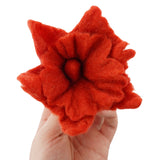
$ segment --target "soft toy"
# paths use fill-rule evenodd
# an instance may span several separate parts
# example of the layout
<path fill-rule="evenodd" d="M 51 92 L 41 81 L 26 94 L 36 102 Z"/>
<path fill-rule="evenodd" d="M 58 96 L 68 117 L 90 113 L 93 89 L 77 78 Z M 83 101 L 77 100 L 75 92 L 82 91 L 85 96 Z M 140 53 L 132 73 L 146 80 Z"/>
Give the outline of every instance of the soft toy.
<path fill-rule="evenodd" d="M 111 110 L 133 108 L 139 107 L 141 103 L 141 98 L 132 91 L 134 90 L 129 78 L 125 72 L 127 68 L 127 61 L 135 55 L 135 51 L 131 49 L 124 50 L 128 43 L 119 38 L 110 27 L 106 19 L 101 16 L 101 12 L 99 8 L 95 6 L 92 6 L 89 11 L 86 12 L 80 22 L 72 31 L 68 33 L 61 29 L 56 28 L 31 20 L 28 21 L 28 25 L 31 31 L 37 54 L 40 60 L 41 64 L 35 68 L 19 75 L 18 79 L 22 84 L 22 88 L 33 97 L 44 104 L 52 113 L 58 115 L 63 132 L 69 135 L 74 136 L 81 133 L 85 133 L 92 124 L 96 113 L 103 110 Z"/>

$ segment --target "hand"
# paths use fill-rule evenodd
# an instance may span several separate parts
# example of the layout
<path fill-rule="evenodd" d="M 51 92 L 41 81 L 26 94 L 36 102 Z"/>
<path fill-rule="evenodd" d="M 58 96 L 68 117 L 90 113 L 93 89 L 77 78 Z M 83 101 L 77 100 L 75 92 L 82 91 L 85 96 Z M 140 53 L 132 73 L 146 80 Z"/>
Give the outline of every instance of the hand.
<path fill-rule="evenodd" d="M 97 114 L 96 116 L 93 124 L 87 133 L 72 137 L 64 134 L 63 133 L 59 124 L 57 117 L 51 113 L 48 109 L 45 108 L 40 122 L 38 130 L 32 144 L 30 156 L 30 160 L 107 160 L 108 156 L 109 147 L 115 133 L 117 126 L 117 116 L 116 111 L 104 111 Z"/>

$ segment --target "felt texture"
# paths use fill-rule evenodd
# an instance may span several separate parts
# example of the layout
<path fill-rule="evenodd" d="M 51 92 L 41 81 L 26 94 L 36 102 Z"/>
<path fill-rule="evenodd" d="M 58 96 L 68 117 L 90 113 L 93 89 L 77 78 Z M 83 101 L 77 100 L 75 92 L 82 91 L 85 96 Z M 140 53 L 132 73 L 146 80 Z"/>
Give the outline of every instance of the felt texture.
<path fill-rule="evenodd" d="M 133 92 L 134 88 L 130 82 L 130 79 L 125 72 L 127 68 L 127 61 L 135 55 L 135 51 L 131 49 L 124 50 L 128 43 L 120 39 L 111 28 L 105 18 L 101 16 L 101 11 L 97 6 L 92 6 L 84 15 L 79 23 L 72 31 L 68 33 L 61 29 L 56 28 L 31 20 L 28 21 L 28 25 L 31 31 L 35 46 L 36 51 L 41 63 L 39 66 L 19 75 L 18 79 L 22 84 L 22 88 L 33 97 L 44 104 L 52 113 L 58 115 L 63 132 L 69 135 L 74 136 L 83 133 L 85 133 L 92 124 L 95 116 L 97 112 L 104 110 L 127 109 L 136 108 L 140 106 L 142 100 L 137 94 Z"/>

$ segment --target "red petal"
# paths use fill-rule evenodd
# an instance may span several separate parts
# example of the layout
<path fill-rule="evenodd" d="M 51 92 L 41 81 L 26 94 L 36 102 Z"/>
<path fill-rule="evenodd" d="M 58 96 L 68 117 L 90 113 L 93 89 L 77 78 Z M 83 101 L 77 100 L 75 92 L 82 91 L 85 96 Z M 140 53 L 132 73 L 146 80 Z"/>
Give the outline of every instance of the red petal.
<path fill-rule="evenodd" d="M 93 63 L 93 61 L 89 61 L 89 60 L 87 61 L 85 66 L 84 73 L 85 77 L 86 77 L 90 80 L 105 80 L 109 78 L 110 79 L 112 77 L 119 75 L 124 74 L 124 67 L 121 63 L 116 60 L 111 58 L 107 58 L 105 63 L 102 66 L 102 64 L 99 66 Z"/>
<path fill-rule="evenodd" d="M 141 97 L 135 93 L 133 93 L 133 89 L 134 89 L 131 83 L 129 83 L 127 87 L 124 88 L 125 97 L 124 98 L 121 102 L 114 105 L 113 108 L 114 110 L 114 108 L 125 109 L 129 109 L 138 108 L 140 105 L 142 101 Z"/>
<path fill-rule="evenodd" d="M 39 76 L 40 72 L 44 69 L 43 68 L 42 66 L 39 66 L 33 69 L 28 71 L 28 72 L 20 74 L 17 78 L 22 84 L 22 89 L 28 93 L 33 97 L 38 100 L 44 102 L 45 98 L 42 91 L 42 86 L 41 81 Z"/>
<path fill-rule="evenodd" d="M 129 78 L 127 76 L 123 75 L 120 75 L 116 76 L 106 80 L 95 81 L 94 84 L 98 89 L 103 91 L 107 92 L 108 95 L 113 99 L 114 99 L 114 102 L 119 102 L 124 98 L 124 94 L 123 89 L 124 88 L 128 85 L 129 81 Z"/>
<path fill-rule="evenodd" d="M 47 99 L 48 106 L 49 105 L 55 105 L 54 100 L 55 102 L 55 99 L 59 97 L 67 90 L 69 86 L 69 82 L 68 80 L 63 73 L 59 68 L 55 67 L 56 68 L 49 69 L 45 69 L 41 72 L 40 77 L 42 81 L 43 90 L 44 94 Z"/>
<path fill-rule="evenodd" d="M 53 47 L 55 43 L 60 37 L 65 35 L 67 33 L 63 30 L 59 29 L 46 25 L 42 24 L 42 23 L 31 20 L 29 20 L 28 23 L 28 25 L 31 31 L 33 39 L 34 39 L 35 46 L 37 53 L 39 57 L 46 51 L 48 46 L 49 46 Z"/>
<path fill-rule="evenodd" d="M 110 27 L 107 21 L 104 17 L 101 16 L 101 11 L 98 7 L 94 6 L 92 6 L 84 15 L 78 25 L 74 28 L 73 32 L 77 31 L 80 32 L 85 32 L 93 34 L 95 33 L 104 34 L 102 35 L 106 34 L 108 38 L 112 40 L 113 45 L 115 45 L 115 44 L 120 42 L 121 41 L 120 38 L 115 35 L 113 30 Z"/>
<path fill-rule="evenodd" d="M 71 105 L 72 92 L 72 88 L 70 89 L 69 89 L 63 94 L 58 98 L 56 99 L 54 103 L 55 103 L 56 106 L 67 108 Z"/>
<path fill-rule="evenodd" d="M 129 93 L 131 94 L 126 94 L 124 99 L 122 99 L 124 100 L 112 107 L 114 108 L 117 107 L 115 108 L 124 109 L 129 109 L 138 108 L 141 104 L 142 100 L 140 96 L 135 93 Z"/>
<path fill-rule="evenodd" d="M 105 65 L 103 64 L 106 63 L 107 57 L 109 54 L 111 50 L 112 45 L 110 40 L 105 37 L 102 40 L 101 38 L 101 42 L 99 39 L 99 43 L 95 44 L 96 45 L 92 47 L 94 48 L 92 49 L 90 54 L 89 54 L 85 63 L 86 68 L 87 67 L 92 66 L 98 67 L 99 66 Z"/>
<path fill-rule="evenodd" d="M 99 46 L 99 41 L 101 41 L 103 37 L 97 34 L 91 35 L 87 33 L 76 33 L 75 36 L 76 46 L 76 50 L 78 57 L 81 61 L 84 61 L 87 57 L 95 48 L 95 46 L 96 48 L 98 44 Z"/>
<path fill-rule="evenodd" d="M 100 89 L 105 90 L 107 88 L 111 88 L 115 89 L 113 88 L 121 89 L 125 88 L 128 84 L 130 79 L 125 74 L 123 75 L 118 75 L 113 77 L 107 78 L 109 79 L 96 81 L 93 83 Z"/>
<path fill-rule="evenodd" d="M 135 51 L 131 49 L 128 49 L 123 51 L 121 57 L 120 55 L 119 59 L 122 63 L 126 63 L 127 61 L 135 56 Z"/>
<path fill-rule="evenodd" d="M 130 58 L 134 57 L 135 53 L 135 51 L 131 49 L 125 50 L 125 46 L 126 47 L 128 43 L 123 41 L 119 43 L 112 48 L 112 51 L 110 55 L 111 57 L 116 59 L 120 61 L 120 62 L 125 64 Z"/>
<path fill-rule="evenodd" d="M 71 136 L 75 136 L 79 134 L 85 133 L 92 124 L 94 119 L 94 116 L 86 116 L 77 121 L 73 121 L 66 115 L 64 107 L 55 106 L 51 106 L 47 105 L 45 106 L 50 109 L 52 113 L 56 114 L 59 118 L 60 123 L 63 131 L 64 133 Z M 69 94 L 66 95 L 66 97 L 65 101 L 66 101 L 68 96 Z M 61 100 L 60 104 L 62 102 Z M 66 92 L 68 93 L 70 92 Z"/>
<path fill-rule="evenodd" d="M 59 54 L 63 56 L 64 58 L 68 59 L 72 58 L 76 58 L 76 57 L 82 60 L 83 61 L 88 55 L 97 45 L 102 38 L 102 36 L 97 34 L 93 35 L 91 35 L 87 33 L 80 33 L 76 32 L 78 33 L 71 33 L 59 39 L 59 40 L 56 44 L 56 48 Z"/>
<path fill-rule="evenodd" d="M 94 118 L 94 116 L 85 116 L 87 117 L 83 117 L 81 120 L 77 121 L 73 121 L 71 120 L 67 117 L 66 117 L 62 119 L 60 119 L 60 124 L 61 122 L 63 132 L 71 136 L 75 136 L 79 134 L 81 134 L 87 132 L 88 128 L 92 125 Z"/>
<path fill-rule="evenodd" d="M 92 94 L 92 96 L 93 102 L 97 104 L 99 112 L 100 111 L 105 109 L 107 110 L 111 109 L 111 108 L 113 104 L 113 103 L 121 101 L 124 97 L 124 93 L 120 90 L 103 90 L 98 88 L 94 85 L 90 86 L 88 85 L 89 88 Z"/>
<path fill-rule="evenodd" d="M 41 61 L 42 65 L 46 67 L 47 68 L 54 68 L 55 66 L 55 65 L 60 68 L 61 68 L 65 60 L 64 60 L 62 56 L 57 53 L 56 51 L 49 47 L 48 47 L 47 51 L 41 56 Z"/>
<path fill-rule="evenodd" d="M 62 107 L 54 105 L 45 105 L 45 107 L 49 109 L 53 114 L 57 115 L 60 119 L 64 117 L 65 116 L 64 107 Z"/>
<path fill-rule="evenodd" d="M 59 40 L 56 44 L 56 48 L 59 54 L 62 54 L 60 55 L 67 59 L 71 58 L 75 58 L 76 56 L 75 48 L 76 50 L 75 41 L 75 34 L 69 34 L 65 36 L 59 39 Z"/>
<path fill-rule="evenodd" d="M 117 44 L 113 47 L 112 46 L 112 51 L 110 55 L 112 57 L 118 60 L 119 60 L 119 56 L 120 57 L 123 50 L 124 50 L 128 43 L 124 41 L 121 41 L 121 42 Z"/>
<path fill-rule="evenodd" d="M 97 111 L 97 107 L 96 104 L 93 103 L 93 100 L 91 96 L 92 94 L 88 88 L 88 84 L 85 80 L 81 80 L 79 83 L 74 86 L 73 85 L 72 92 L 71 102 L 70 104 L 67 108 L 66 106 L 66 114 L 71 120 L 76 121 L 87 115 L 95 115 Z"/>

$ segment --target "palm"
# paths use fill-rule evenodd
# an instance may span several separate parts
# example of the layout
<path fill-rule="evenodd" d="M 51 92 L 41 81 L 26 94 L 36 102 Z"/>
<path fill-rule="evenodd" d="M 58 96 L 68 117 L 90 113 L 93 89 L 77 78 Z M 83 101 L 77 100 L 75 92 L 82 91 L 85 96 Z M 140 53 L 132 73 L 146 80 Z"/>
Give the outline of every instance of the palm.
<path fill-rule="evenodd" d="M 45 120 L 42 115 L 42 118 L 41 123 L 32 146 L 31 152 L 31 156 L 30 160 L 34 160 L 35 150 L 37 150 L 41 154 L 37 155 L 36 154 L 36 159 L 55 160 L 75 160 L 73 159 L 80 160 L 86 160 L 90 159 L 95 160 L 107 160 L 109 147 L 111 141 L 113 137 L 116 130 L 117 124 L 117 116 L 115 111 L 106 111 L 96 116 L 94 123 L 87 133 L 80 135 L 72 137 L 65 135 L 62 133 L 58 123 L 56 123 L 57 128 L 48 128 L 46 124 L 48 123 L 49 117 L 48 120 L 45 116 Z M 54 131 L 56 135 L 53 134 Z M 52 121 L 53 123 L 53 118 Z"/>
<path fill-rule="evenodd" d="M 76 137 L 71 139 L 73 148 L 72 150 L 74 159 L 79 160 L 86 160 L 90 159 L 95 160 L 107 160 L 108 152 L 107 142 L 106 138 L 99 133 L 97 132 L 93 133 L 91 137 L 88 133 L 88 135 L 84 135 Z"/>

